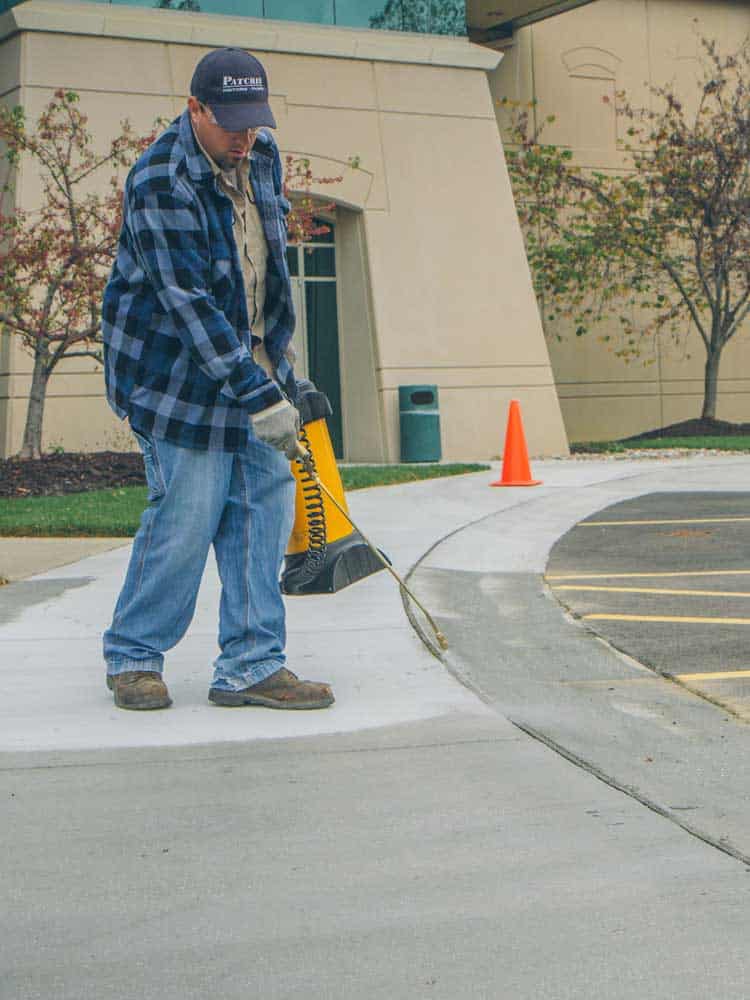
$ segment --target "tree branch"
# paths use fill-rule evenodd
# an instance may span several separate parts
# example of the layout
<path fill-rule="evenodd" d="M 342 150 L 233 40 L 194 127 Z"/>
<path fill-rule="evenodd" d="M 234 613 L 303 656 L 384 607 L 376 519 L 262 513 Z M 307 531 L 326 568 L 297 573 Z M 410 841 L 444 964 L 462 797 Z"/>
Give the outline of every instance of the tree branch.
<path fill-rule="evenodd" d="M 76 336 L 72 342 L 69 336 L 59 342 L 57 347 L 50 353 L 50 362 L 47 369 L 50 371 L 64 358 L 85 357 L 92 357 L 101 360 L 101 354 L 95 351 L 87 349 L 74 351 L 67 351 L 66 348 L 71 342 L 75 343 L 80 339 L 86 339 L 87 331 L 81 331 L 81 337 Z"/>
<path fill-rule="evenodd" d="M 103 364 L 103 353 L 91 350 L 90 351 L 84 351 L 68 352 L 64 354 L 65 359 L 83 357 L 89 357 Z"/>
<path fill-rule="evenodd" d="M 6 325 L 23 334 L 29 336 L 33 335 L 32 329 L 19 318 L 17 314 L 0 310 L 0 324 Z"/>
<path fill-rule="evenodd" d="M 706 333 L 697 308 L 687 292 L 679 275 L 674 267 L 664 260 L 661 265 L 669 275 L 671 279 L 678 289 L 690 313 L 707 350 L 708 351 L 710 347 L 710 340 Z"/>
<path fill-rule="evenodd" d="M 663 268 L 677 288 L 683 301 L 688 309 L 707 350 L 711 344 L 707 335 L 699 313 L 680 276 L 673 264 L 665 257 L 650 248 L 644 239 L 640 244 L 640 250 Z M 578 186 L 582 187 L 608 208 L 612 209 L 616 207 L 612 199 L 607 197 L 600 189 L 581 178 L 576 178 L 573 183 L 581 182 Z M 631 217 L 626 217 L 624 221 L 636 238 L 642 238 L 644 233 L 635 226 Z"/>
<path fill-rule="evenodd" d="M 732 319 L 727 327 L 727 331 L 724 336 L 723 343 L 727 343 L 741 327 L 745 319 L 750 313 L 750 289 L 748 289 L 736 305 L 733 311 Z"/>
<path fill-rule="evenodd" d="M 713 309 L 713 302 L 712 295 L 704 271 L 702 263 L 702 255 L 704 242 L 703 237 L 704 226 L 701 226 L 701 235 L 700 239 L 696 244 L 695 260 L 696 266 L 696 271 L 699 277 L 704 293 L 711 308 Z"/>

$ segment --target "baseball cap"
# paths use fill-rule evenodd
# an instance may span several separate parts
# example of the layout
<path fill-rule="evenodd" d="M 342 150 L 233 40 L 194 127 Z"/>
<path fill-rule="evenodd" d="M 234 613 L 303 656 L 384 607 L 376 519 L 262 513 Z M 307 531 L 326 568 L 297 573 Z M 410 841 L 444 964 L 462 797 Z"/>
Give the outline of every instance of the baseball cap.
<path fill-rule="evenodd" d="M 258 59 L 241 49 L 229 47 L 215 50 L 203 57 L 196 66 L 191 82 L 190 91 L 192 96 L 210 108 L 219 126 L 228 131 L 239 131 L 260 126 L 277 127 L 268 102 L 268 84 L 266 71 Z"/>

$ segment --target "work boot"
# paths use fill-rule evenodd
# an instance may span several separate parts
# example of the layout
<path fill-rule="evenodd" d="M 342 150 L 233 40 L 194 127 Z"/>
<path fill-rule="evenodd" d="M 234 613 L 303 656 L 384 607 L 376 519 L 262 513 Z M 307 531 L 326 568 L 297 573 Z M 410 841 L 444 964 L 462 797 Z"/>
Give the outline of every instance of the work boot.
<path fill-rule="evenodd" d="M 238 691 L 228 691 L 216 688 L 210 688 L 208 697 L 210 701 L 217 705 L 228 707 L 255 705 L 279 709 L 294 709 L 298 710 L 321 709 L 330 706 L 335 700 L 330 686 L 323 683 L 299 680 L 295 674 L 285 668 L 281 668 L 261 682 Z"/>
<path fill-rule="evenodd" d="M 107 676 L 107 687 L 114 692 L 114 704 L 122 709 L 141 710 L 161 709 L 169 707 L 172 703 L 168 690 L 159 673 L 151 671 L 130 671 Z"/>

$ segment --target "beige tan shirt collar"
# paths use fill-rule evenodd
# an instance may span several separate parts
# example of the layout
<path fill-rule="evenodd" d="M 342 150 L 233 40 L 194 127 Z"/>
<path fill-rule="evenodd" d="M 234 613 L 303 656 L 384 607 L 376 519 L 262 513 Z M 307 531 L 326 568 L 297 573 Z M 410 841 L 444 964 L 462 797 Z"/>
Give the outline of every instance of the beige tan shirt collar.
<path fill-rule="evenodd" d="M 253 334 L 262 341 L 264 337 L 264 310 L 266 287 L 267 246 L 260 216 L 254 201 L 250 201 L 249 212 L 244 193 L 250 186 L 248 157 L 237 167 L 235 175 L 237 186 L 229 180 L 230 172 L 223 171 L 208 153 L 193 130 L 197 145 L 205 156 L 218 183 L 234 204 L 233 229 L 240 254 L 248 311 Z M 254 351 L 255 360 L 271 373 L 270 364 L 261 343 Z"/>

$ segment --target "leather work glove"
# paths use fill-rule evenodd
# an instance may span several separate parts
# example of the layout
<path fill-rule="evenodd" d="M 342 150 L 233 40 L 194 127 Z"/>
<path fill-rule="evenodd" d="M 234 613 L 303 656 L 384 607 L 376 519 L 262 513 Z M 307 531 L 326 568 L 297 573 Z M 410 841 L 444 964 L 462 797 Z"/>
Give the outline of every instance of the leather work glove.
<path fill-rule="evenodd" d="M 300 426 L 300 416 L 296 408 L 286 400 L 282 400 L 259 412 L 251 415 L 251 419 L 253 430 L 257 438 L 283 452 L 291 460 L 297 456 L 297 443 Z"/>

